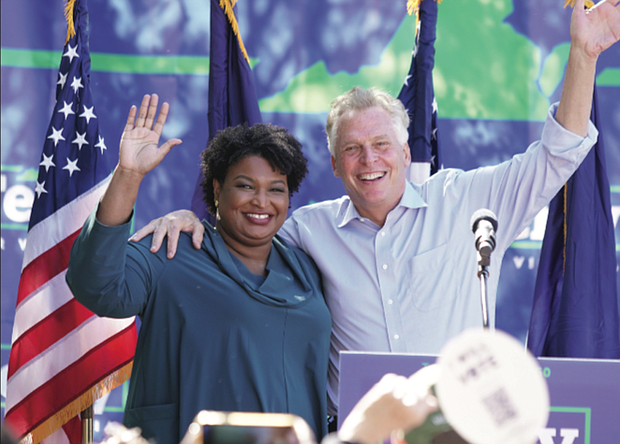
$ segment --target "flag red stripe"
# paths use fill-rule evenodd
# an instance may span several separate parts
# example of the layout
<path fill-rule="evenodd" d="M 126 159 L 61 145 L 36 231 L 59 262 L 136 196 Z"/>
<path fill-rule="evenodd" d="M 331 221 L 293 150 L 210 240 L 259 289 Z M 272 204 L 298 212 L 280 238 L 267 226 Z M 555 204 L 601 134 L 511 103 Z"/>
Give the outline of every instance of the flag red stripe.
<path fill-rule="evenodd" d="M 79 326 L 85 321 L 95 315 L 76 300 L 72 299 L 38 323 L 19 337 L 16 342 L 12 344 L 12 350 L 9 361 L 8 379 L 25 364 Z"/>
<path fill-rule="evenodd" d="M 70 444 L 82 444 L 82 431 L 81 420 L 79 416 L 75 416 L 62 426 L 62 428 L 65 433 L 66 434 Z"/>
<path fill-rule="evenodd" d="M 79 155 L 80 167 L 67 173 L 60 168 L 38 168 L 38 183 L 46 187 L 44 194 L 38 193 L 33 202 L 17 297 L 13 333 L 14 343 L 10 352 L 5 424 L 12 426 L 15 433 L 22 437 L 30 435 L 35 444 L 46 439 L 51 430 L 58 429 L 58 434 L 49 440 L 70 444 L 79 444 L 81 440 L 79 410 L 89 405 L 104 393 L 128 379 L 136 341 L 135 320 L 131 318 L 120 322 L 97 318 L 74 301 L 64 281 L 64 273 L 68 267 L 71 249 L 88 214 L 92 212 L 110 179 L 110 169 L 107 161 L 108 155 L 96 149 L 87 151 L 86 157 Z M 66 119 L 60 110 L 60 103 L 80 103 L 89 108 L 96 119 L 89 81 L 90 63 L 87 22 L 89 15 L 84 1 L 76 0 L 67 19 L 75 25 L 75 35 L 65 43 L 64 51 L 74 50 L 76 57 L 62 58 L 58 74 L 64 76 L 76 71 L 82 73 L 82 85 L 74 90 L 69 84 L 56 89 L 56 102 L 43 146 L 43 155 L 65 160 L 74 155 L 73 137 L 77 136 L 78 118 Z M 86 117 L 87 128 L 84 134 L 78 136 L 94 146 L 100 139 L 97 121 L 89 124 L 90 117 Z M 63 140 L 51 139 L 49 135 L 57 132 L 58 123 L 62 124 Z"/>
<path fill-rule="evenodd" d="M 81 229 L 75 232 L 42 254 L 32 261 L 23 269 L 19 285 L 17 300 L 17 306 L 28 296 L 55 276 L 67 269 L 68 265 L 71 248 Z"/>
<path fill-rule="evenodd" d="M 135 323 L 113 336 L 88 352 L 79 360 L 72 364 L 35 390 L 6 413 L 5 420 L 10 426 L 16 435 L 21 437 L 33 430 L 70 403 L 89 390 L 100 381 L 127 364 L 133 359 L 135 348 L 136 332 Z M 62 391 L 58 391 L 58 387 L 63 387 Z"/>

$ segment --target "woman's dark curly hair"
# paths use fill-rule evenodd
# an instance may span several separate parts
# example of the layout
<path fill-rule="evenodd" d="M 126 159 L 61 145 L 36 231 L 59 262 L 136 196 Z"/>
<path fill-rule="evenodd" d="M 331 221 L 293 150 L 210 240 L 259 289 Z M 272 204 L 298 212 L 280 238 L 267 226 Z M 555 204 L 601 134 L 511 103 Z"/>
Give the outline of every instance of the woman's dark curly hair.
<path fill-rule="evenodd" d="M 220 131 L 201 154 L 202 161 L 201 166 L 205 179 L 201 184 L 203 191 L 203 198 L 210 213 L 215 215 L 214 190 L 213 183 L 214 179 L 223 184 L 227 175 L 229 168 L 248 156 L 258 156 L 264 159 L 274 168 L 287 175 L 287 183 L 291 197 L 298 190 L 301 183 L 308 171 L 306 158 L 302 154 L 300 142 L 284 128 L 267 124 L 258 123 L 250 127 L 245 124 L 227 128 Z"/>

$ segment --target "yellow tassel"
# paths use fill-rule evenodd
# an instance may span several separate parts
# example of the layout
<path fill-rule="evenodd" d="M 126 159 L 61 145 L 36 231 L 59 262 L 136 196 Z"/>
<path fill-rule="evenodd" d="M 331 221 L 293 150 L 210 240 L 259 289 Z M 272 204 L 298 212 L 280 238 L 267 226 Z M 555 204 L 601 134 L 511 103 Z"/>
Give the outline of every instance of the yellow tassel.
<path fill-rule="evenodd" d="M 38 426 L 20 440 L 20 444 L 37 444 L 52 434 L 81 412 L 92 405 L 95 401 L 108 393 L 113 389 L 119 386 L 129 379 L 134 361 L 132 361 L 99 382 L 89 390 L 84 393 Z"/>
<path fill-rule="evenodd" d="M 564 7 L 565 8 L 569 6 L 572 7 L 576 6 L 575 5 L 576 0 L 565 0 Z M 590 9 L 591 8 L 595 5 L 593 1 L 589 0 L 585 0 L 585 5 L 586 9 Z"/>
<path fill-rule="evenodd" d="M 416 36 L 419 28 L 419 13 L 418 15 L 420 4 L 422 0 L 408 0 L 407 3 L 407 9 L 408 15 L 416 14 L 415 30 Z M 434 0 L 439 4 L 441 4 L 442 0 Z M 571 0 L 566 0 L 569 1 Z"/>
<path fill-rule="evenodd" d="M 422 0 L 408 0 L 407 3 L 407 9 L 408 15 L 412 15 L 415 13 L 416 15 L 419 9 L 420 3 L 420 1 Z"/>
<path fill-rule="evenodd" d="M 76 35 L 74 20 L 74 8 L 75 0 L 67 0 L 67 4 L 65 5 L 65 9 L 64 13 L 67 24 L 67 34 L 65 44 L 65 46 L 70 39 L 71 38 Z"/>
<path fill-rule="evenodd" d="M 242 40 L 241 36 L 239 32 L 238 25 L 236 18 L 234 14 L 233 8 L 237 1 L 238 0 L 220 0 L 220 6 L 224 11 L 231 25 L 233 32 L 237 37 L 240 48 L 242 53 L 249 65 L 250 61 Z"/>
<path fill-rule="evenodd" d="M 407 0 L 407 11 L 410 16 L 417 13 L 419 9 L 420 3 L 423 0 Z M 434 0 L 439 4 L 441 4 L 442 0 Z"/>

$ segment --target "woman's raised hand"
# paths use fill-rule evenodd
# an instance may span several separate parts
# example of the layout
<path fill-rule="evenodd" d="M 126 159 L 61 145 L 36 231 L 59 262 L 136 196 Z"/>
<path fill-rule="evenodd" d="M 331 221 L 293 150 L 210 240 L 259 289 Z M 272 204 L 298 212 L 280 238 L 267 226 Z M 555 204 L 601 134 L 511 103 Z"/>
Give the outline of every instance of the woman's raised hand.
<path fill-rule="evenodd" d="M 113 226 L 124 224 L 130 219 L 137 196 L 140 184 L 145 175 L 159 164 L 172 147 L 181 143 L 181 139 L 170 139 L 159 148 L 158 144 L 169 109 L 167 102 L 163 104 L 157 116 L 158 95 L 154 94 L 144 96 L 138 111 L 135 106 L 131 107 L 121 139 L 120 146 L 119 161 L 109 184 L 101 199 L 97 212 L 97 220 L 104 225 Z"/>
<path fill-rule="evenodd" d="M 181 139 L 170 139 L 160 146 L 158 144 L 169 110 L 168 102 L 163 103 L 157 115 L 158 95 L 144 95 L 139 111 L 135 105 L 131 107 L 123 133 L 121 137 L 118 167 L 127 173 L 144 176 L 158 165 L 168 153 L 172 147 L 181 143 Z"/>

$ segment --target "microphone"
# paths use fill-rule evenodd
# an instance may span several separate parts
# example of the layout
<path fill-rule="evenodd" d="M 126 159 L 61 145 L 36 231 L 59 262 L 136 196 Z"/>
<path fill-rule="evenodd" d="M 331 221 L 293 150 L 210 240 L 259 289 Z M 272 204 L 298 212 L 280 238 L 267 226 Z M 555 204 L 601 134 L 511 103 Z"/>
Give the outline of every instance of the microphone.
<path fill-rule="evenodd" d="M 472 216 L 470 223 L 475 236 L 475 247 L 479 254 L 482 261 L 481 265 L 488 266 L 491 252 L 495 249 L 496 244 L 495 237 L 495 233 L 498 228 L 497 218 L 494 213 L 487 209 L 478 209 Z"/>
<path fill-rule="evenodd" d="M 495 232 L 498 226 L 497 219 L 494 213 L 487 209 L 478 209 L 472 216 L 470 224 L 475 236 L 475 246 L 478 253 L 478 276 L 480 280 L 481 302 L 483 325 L 484 328 L 490 328 L 488 313 L 487 292 L 486 283 L 489 273 L 487 267 L 490 266 L 490 254 L 494 249 L 496 244 L 495 239 Z"/>

